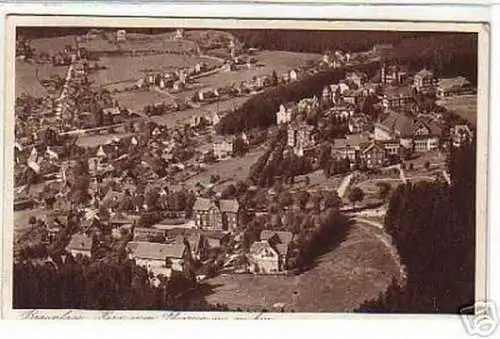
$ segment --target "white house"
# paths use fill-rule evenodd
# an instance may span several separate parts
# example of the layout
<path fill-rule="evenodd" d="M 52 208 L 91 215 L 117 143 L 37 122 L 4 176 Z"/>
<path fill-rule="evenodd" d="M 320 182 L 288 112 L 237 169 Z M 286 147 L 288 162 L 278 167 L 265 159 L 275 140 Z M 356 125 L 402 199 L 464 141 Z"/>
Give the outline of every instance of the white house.
<path fill-rule="evenodd" d="M 184 243 L 180 243 L 166 244 L 136 241 L 132 241 L 127 244 L 130 257 L 134 259 L 137 265 L 146 267 L 149 270 L 156 274 L 162 274 L 166 276 L 170 276 L 172 270 L 180 271 L 184 271 L 185 266 L 191 259 L 191 252 Z"/>
<path fill-rule="evenodd" d="M 79 254 L 87 257 L 91 257 L 92 238 L 84 234 L 76 233 L 71 238 L 70 242 L 66 247 L 66 251 L 71 253 L 74 257 Z"/>
<path fill-rule="evenodd" d="M 289 103 L 281 104 L 279 110 L 276 114 L 276 121 L 278 125 L 285 124 L 291 122 L 293 118 L 293 115 L 295 110 L 295 106 L 296 106 L 294 102 L 287 102 Z"/>

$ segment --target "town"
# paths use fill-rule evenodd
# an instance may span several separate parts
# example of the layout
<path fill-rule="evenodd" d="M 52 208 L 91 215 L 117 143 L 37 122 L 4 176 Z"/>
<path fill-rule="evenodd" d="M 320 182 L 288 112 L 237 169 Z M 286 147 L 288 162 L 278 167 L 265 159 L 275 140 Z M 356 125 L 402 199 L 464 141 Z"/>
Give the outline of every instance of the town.
<path fill-rule="evenodd" d="M 428 182 L 452 185 L 447 163 L 450 152 L 475 139 L 476 86 L 463 75 L 443 76 L 430 67 L 416 68 L 387 57 L 395 47 L 390 44 L 375 44 L 367 51 L 328 50 L 321 54 L 272 51 L 247 46 L 232 34 L 221 31 L 179 29 L 153 36 L 119 29 L 113 31 L 93 29 L 84 34 L 55 38 L 17 39 L 14 169 L 15 261 L 24 264 L 59 267 L 68 261 L 81 265 L 128 260 L 145 272 L 145 286 L 175 286 L 177 300 L 202 294 L 205 287 L 214 289 L 204 296 L 210 305 L 227 305 L 230 309 L 298 311 L 317 310 L 324 306 L 300 304 L 315 298 L 314 289 L 306 284 L 346 270 L 357 276 L 349 278 L 358 295 L 337 308 L 352 310 L 383 292 L 392 279 L 404 279 L 405 273 L 384 230 L 384 220 L 394 191 L 402 184 Z M 379 259 L 392 262 L 382 268 L 371 259 L 383 252 Z M 379 272 L 361 278 L 360 267 Z M 51 44 L 36 43 L 42 39 L 60 42 Z M 369 282 L 380 278 L 384 283 Z"/>

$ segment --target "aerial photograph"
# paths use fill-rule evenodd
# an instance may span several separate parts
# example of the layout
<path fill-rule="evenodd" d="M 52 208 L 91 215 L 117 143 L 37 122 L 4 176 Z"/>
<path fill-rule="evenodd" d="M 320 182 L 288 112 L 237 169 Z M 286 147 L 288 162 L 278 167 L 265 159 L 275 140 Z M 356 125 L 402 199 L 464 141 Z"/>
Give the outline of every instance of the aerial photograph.
<path fill-rule="evenodd" d="M 16 27 L 15 52 L 15 108 L 13 219 L 12 308 L 17 309 L 125 310 L 203 312 L 319 313 L 324 312 L 457 314 L 476 300 L 476 140 L 478 64 L 478 33 L 462 32 L 274 29 L 83 27 Z"/>

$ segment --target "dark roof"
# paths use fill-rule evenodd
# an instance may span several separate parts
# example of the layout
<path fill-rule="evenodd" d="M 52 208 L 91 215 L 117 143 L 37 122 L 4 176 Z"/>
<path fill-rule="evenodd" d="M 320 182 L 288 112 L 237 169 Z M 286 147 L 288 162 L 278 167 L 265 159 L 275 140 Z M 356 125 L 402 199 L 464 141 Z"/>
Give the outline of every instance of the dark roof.
<path fill-rule="evenodd" d="M 134 241 L 136 242 L 130 242 L 126 245 L 131 252 L 134 257 L 142 259 L 163 260 L 167 258 L 175 258 L 179 259 L 183 257 L 184 252 L 186 248 L 185 244 L 181 243 L 181 244 L 176 243 L 172 244 L 165 244 Z"/>
<path fill-rule="evenodd" d="M 416 119 L 411 117 L 393 112 L 391 112 L 377 125 L 382 126 L 391 131 L 397 134 L 401 137 L 412 136 L 422 123 L 427 129 L 428 127 L 430 133 L 434 135 L 441 135 L 441 127 L 434 121 L 430 119 L 420 118 Z"/>

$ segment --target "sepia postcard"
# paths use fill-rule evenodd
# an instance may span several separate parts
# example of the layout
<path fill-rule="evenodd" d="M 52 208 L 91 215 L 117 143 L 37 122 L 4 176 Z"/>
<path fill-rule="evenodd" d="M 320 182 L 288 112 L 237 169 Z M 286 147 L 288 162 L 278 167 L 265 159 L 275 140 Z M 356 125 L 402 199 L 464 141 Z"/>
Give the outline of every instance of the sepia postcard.
<path fill-rule="evenodd" d="M 451 23 L 348 21 L 188 19 L 46 16 L 11 16 L 7 18 L 3 232 L 2 301 L 3 318 L 28 319 L 272 319 L 411 314 L 468 315 L 483 312 L 487 298 L 486 231 L 489 43 L 488 26 L 480 23 Z"/>

